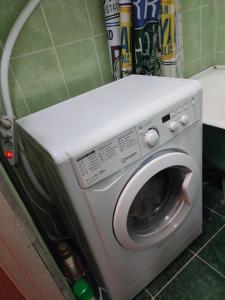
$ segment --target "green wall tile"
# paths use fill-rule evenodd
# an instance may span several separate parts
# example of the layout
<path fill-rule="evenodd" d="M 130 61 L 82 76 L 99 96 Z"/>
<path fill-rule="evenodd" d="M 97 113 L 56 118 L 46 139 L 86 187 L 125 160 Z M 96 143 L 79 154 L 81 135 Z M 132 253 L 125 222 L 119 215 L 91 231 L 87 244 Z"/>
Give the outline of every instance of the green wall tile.
<path fill-rule="evenodd" d="M 102 36 L 95 37 L 96 46 L 100 62 L 101 70 L 103 75 L 104 83 L 108 83 L 112 81 L 113 81 L 113 79 L 110 61 L 108 49 L 108 45 L 106 37 L 106 34 L 105 34 Z"/>
<path fill-rule="evenodd" d="M 58 45 L 89 37 L 91 34 L 89 22 L 85 4 L 85 1 L 81 0 L 44 0 L 42 1 L 44 9 L 53 38 L 55 44 Z"/>
<path fill-rule="evenodd" d="M 216 45 L 216 64 L 223 65 L 225 64 L 225 11 L 224 13 L 225 7 L 225 1 L 223 0 L 219 0 L 221 1 L 217 2 L 217 17 L 216 21 L 217 23 L 217 27 L 216 38 L 217 36 Z"/>
<path fill-rule="evenodd" d="M 224 65 L 225 63 L 225 52 L 223 53 L 217 53 L 216 58 L 216 64 L 220 65 Z"/>
<path fill-rule="evenodd" d="M 10 30 L 19 14 L 28 1 L 29 0 L 13 0 L 15 1 L 9 0 L 0 0 L 0 41 L 4 44 Z"/>
<path fill-rule="evenodd" d="M 225 2 L 221 3 L 220 2 L 218 9 L 217 27 L 217 51 L 219 52 L 224 51 L 225 53 Z"/>
<path fill-rule="evenodd" d="M 10 92 L 10 96 L 12 101 L 12 105 L 14 110 L 15 115 L 19 118 L 23 117 L 29 114 L 30 113 L 30 109 L 29 108 L 25 102 L 23 93 L 21 90 L 21 86 L 18 86 L 18 83 L 15 82 L 15 78 L 13 77 L 11 71 L 9 77 Z"/>
<path fill-rule="evenodd" d="M 33 112 L 44 108 L 57 103 L 68 98 L 66 92 L 62 77 L 58 67 L 56 58 L 53 50 L 47 50 L 47 51 L 40 53 L 16 59 L 12 61 L 12 65 L 15 75 L 19 82 L 21 86 L 30 109 Z"/>
<path fill-rule="evenodd" d="M 214 4 L 214 0 L 200 0 L 200 5 L 207 5 Z M 216 0 L 216 1 L 217 1 L 218 0 Z"/>
<path fill-rule="evenodd" d="M 77 95 L 102 84 L 99 67 L 91 35 L 91 31 L 87 11 L 88 7 L 95 42 L 104 83 L 112 81 L 111 69 L 105 32 L 103 0 L 41 0 L 55 45 L 61 45 L 65 43 L 72 43 L 66 47 L 56 47 L 58 52 L 68 86 L 72 96 Z M 33 111 L 37 110 L 67 98 L 64 83 L 53 52 L 49 50 L 12 61 L 13 67 L 27 101 Z M 184 75 L 188 77 L 213 64 L 212 35 L 213 0 L 183 0 L 183 29 L 184 51 Z M 13 52 L 13 56 L 18 56 L 52 47 L 40 7 L 37 7 L 21 32 Z M 0 0 L 0 40 L 4 41 L 11 27 L 19 13 L 29 0 L 22 0 L 14 1 L 8 0 Z M 20 116 L 27 113 L 20 90 L 10 78 L 14 105 Z M 217 63 L 224 63 L 224 54 L 217 54 Z M 202 34 L 202 44 L 200 50 L 200 26 Z M 200 9 L 202 13 L 202 21 L 200 25 Z M 73 43 L 81 39 L 85 39 L 80 43 Z M 220 1 L 220 5 L 225 5 L 225 1 Z M 223 19 L 223 12 L 219 18 Z"/>
<path fill-rule="evenodd" d="M 202 7 L 201 10 L 202 16 L 201 21 L 202 19 L 201 26 L 201 31 L 202 35 L 201 40 L 202 41 L 201 48 L 201 56 L 204 56 L 208 54 L 213 52 L 213 45 L 214 31 L 213 24 L 214 26 L 213 15 L 213 4 L 210 4 L 212 5 Z"/>
<path fill-rule="evenodd" d="M 90 15 L 92 30 L 93 30 L 93 34 L 105 33 L 106 29 L 105 30 L 104 12 L 104 8 L 103 1 L 101 0 L 87 0 L 88 10 Z"/>
<path fill-rule="evenodd" d="M 182 10 L 184 11 L 186 10 L 193 9 L 200 6 L 200 0 L 182 0 Z"/>
<path fill-rule="evenodd" d="M 187 63 L 184 64 L 184 76 L 185 78 L 189 78 L 189 77 L 198 73 L 201 71 L 201 63 L 200 59 L 196 59 L 198 60 Z"/>
<path fill-rule="evenodd" d="M 4 110 L 2 100 L 2 94 L 0 90 L 0 116 L 4 114 Z"/>
<path fill-rule="evenodd" d="M 1 88 L 0 91 L 0 116 L 4 114 L 4 111 L 2 101 L 2 97 Z M 0 59 L 1 61 L 2 51 L 1 46 L 0 48 Z"/>
<path fill-rule="evenodd" d="M 68 85 L 71 95 L 75 96 L 82 93 L 86 91 L 97 87 L 102 84 L 98 65 L 92 38 L 81 42 L 75 43 L 71 45 L 57 48 L 57 52 L 59 56 L 65 76 L 66 81 Z"/>
<path fill-rule="evenodd" d="M 209 68 L 209 67 L 214 65 L 214 56 L 212 52 L 211 54 L 201 57 L 201 70 L 205 70 L 205 69 Z"/>
<path fill-rule="evenodd" d="M 51 44 L 47 30 L 44 21 L 41 10 L 39 6 L 37 6 L 28 20 L 25 24 L 19 36 L 12 54 L 12 56 L 22 55 L 34 51 L 45 49 L 51 46 Z"/>
<path fill-rule="evenodd" d="M 183 34 L 184 54 L 184 60 L 187 64 L 190 61 L 196 60 L 200 55 L 200 9 L 201 8 L 190 11 L 184 12 L 183 15 Z"/>

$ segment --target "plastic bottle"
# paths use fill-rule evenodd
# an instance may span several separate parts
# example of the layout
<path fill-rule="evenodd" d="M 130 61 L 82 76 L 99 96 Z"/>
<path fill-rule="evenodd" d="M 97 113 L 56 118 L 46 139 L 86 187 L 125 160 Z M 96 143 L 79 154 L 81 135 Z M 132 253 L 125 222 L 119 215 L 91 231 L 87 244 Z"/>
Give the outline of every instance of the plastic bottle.
<path fill-rule="evenodd" d="M 73 293 L 77 300 L 95 300 L 93 290 L 91 286 L 84 278 L 81 278 L 74 282 L 73 286 L 72 284 L 72 289 Z"/>

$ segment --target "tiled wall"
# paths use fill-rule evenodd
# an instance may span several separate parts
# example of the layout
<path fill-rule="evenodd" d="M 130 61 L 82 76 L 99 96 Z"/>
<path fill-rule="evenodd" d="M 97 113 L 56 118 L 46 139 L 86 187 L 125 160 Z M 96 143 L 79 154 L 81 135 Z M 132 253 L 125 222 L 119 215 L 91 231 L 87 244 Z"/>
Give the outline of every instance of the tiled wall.
<path fill-rule="evenodd" d="M 214 0 L 218 2 L 217 4 L 216 15 L 216 28 L 215 32 L 216 40 L 216 64 L 225 64 L 225 0 Z"/>
<path fill-rule="evenodd" d="M 104 16 L 102 0 L 42 0 L 40 4 L 36 9 L 22 30 L 12 54 L 10 78 L 10 89 L 16 115 L 20 117 L 84 92 L 97 87 L 112 80 L 109 63 L 107 46 L 104 23 Z M 0 0 L 0 46 L 2 48 L 11 27 L 19 13 L 28 0 Z"/>
<path fill-rule="evenodd" d="M 41 0 L 41 4 L 37 7 L 25 26 L 20 35 L 12 54 L 10 78 L 10 90 L 16 115 L 20 117 L 89 90 L 112 80 L 110 69 L 104 23 L 102 0 Z M 213 64 L 213 28 L 214 0 L 182 0 L 183 10 L 184 56 L 184 76 L 188 77 Z M 28 0 L 0 0 L 0 54 L 9 31 L 17 16 Z M 220 19 L 225 14 L 221 12 Z"/>
<path fill-rule="evenodd" d="M 201 71 L 214 64 L 215 63 L 214 32 L 215 34 L 214 25 L 214 0 L 182 0 L 183 33 L 184 53 L 184 76 L 188 77 L 197 73 Z"/>

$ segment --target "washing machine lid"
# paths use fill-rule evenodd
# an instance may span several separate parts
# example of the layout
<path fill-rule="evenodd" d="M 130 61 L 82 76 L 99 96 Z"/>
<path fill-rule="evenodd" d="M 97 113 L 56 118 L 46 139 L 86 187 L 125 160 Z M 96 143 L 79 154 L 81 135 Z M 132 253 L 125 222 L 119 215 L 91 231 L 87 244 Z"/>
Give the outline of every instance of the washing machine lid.
<path fill-rule="evenodd" d="M 178 228 L 188 216 L 197 198 L 201 184 L 201 174 L 197 164 L 192 157 L 186 154 L 178 152 L 166 152 L 146 162 L 136 172 L 127 183 L 119 197 L 114 213 L 113 226 L 115 235 L 119 243 L 124 247 L 130 250 L 140 250 L 154 246 L 162 242 Z"/>

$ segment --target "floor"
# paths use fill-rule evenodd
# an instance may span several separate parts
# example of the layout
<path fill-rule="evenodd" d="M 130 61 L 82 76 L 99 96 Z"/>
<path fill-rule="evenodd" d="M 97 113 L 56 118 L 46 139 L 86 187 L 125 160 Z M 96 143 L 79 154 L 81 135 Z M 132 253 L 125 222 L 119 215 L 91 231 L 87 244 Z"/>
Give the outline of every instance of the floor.
<path fill-rule="evenodd" d="M 135 298 L 135 300 L 177 300 L 225 300 L 225 204 L 222 203 L 222 192 L 217 185 L 211 185 L 204 186 L 203 199 L 203 234 L 192 243 L 178 258 Z"/>

